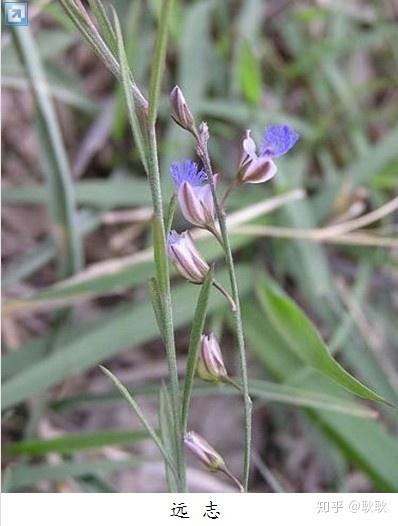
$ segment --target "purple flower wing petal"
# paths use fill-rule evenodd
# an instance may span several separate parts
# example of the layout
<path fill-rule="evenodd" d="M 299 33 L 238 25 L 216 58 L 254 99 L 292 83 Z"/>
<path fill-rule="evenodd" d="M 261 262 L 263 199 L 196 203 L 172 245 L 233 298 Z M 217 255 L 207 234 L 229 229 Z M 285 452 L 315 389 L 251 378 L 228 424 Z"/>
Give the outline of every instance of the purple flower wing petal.
<path fill-rule="evenodd" d="M 287 125 L 271 124 L 265 129 L 260 147 L 261 155 L 267 155 L 271 157 L 280 157 L 289 151 L 295 144 L 299 138 L 299 134 Z"/>

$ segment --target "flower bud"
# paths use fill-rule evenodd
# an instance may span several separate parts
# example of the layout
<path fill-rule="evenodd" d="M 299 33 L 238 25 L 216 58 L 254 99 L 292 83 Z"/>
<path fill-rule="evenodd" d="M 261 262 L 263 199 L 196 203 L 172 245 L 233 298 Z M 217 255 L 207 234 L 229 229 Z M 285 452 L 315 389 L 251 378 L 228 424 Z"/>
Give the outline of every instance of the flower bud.
<path fill-rule="evenodd" d="M 203 283 L 210 269 L 210 268 L 199 252 L 194 243 L 190 233 L 186 231 L 179 235 L 176 231 L 171 231 L 168 237 L 167 241 L 169 257 L 173 261 L 181 275 L 189 281 L 193 283 L 199 284 Z"/>
<path fill-rule="evenodd" d="M 216 219 L 215 207 L 210 185 L 207 181 L 206 173 L 202 170 L 198 170 L 197 164 L 189 160 L 184 161 L 172 164 L 171 169 L 172 177 L 177 190 L 177 196 L 181 211 L 187 221 L 200 228 L 205 228 L 214 231 L 214 227 Z"/>
<path fill-rule="evenodd" d="M 201 340 L 197 368 L 197 374 L 202 380 L 212 382 L 219 382 L 224 380 L 228 375 L 224 364 L 220 347 L 220 346 L 213 332 L 208 335 L 202 335 Z"/>
<path fill-rule="evenodd" d="M 195 131 L 194 130 L 194 119 L 190 110 L 189 109 L 184 96 L 181 90 L 178 86 L 175 86 L 170 94 L 170 101 L 172 109 L 172 116 L 176 123 L 180 125 L 183 128 L 191 132 Z"/>
<path fill-rule="evenodd" d="M 190 431 L 185 434 L 184 439 L 184 443 L 189 449 L 208 469 L 212 471 L 225 470 L 225 463 L 223 459 L 217 451 L 202 437 L 194 431 Z"/>
<path fill-rule="evenodd" d="M 256 153 L 256 145 L 250 134 L 252 133 L 247 129 L 245 138 L 242 144 L 243 148 L 243 152 L 239 167 L 238 178 L 241 183 L 261 183 L 273 178 L 277 171 L 277 167 L 276 166 L 269 156 L 258 156 Z"/>
<path fill-rule="evenodd" d="M 199 133 L 200 143 L 203 144 L 207 144 L 208 140 L 209 142 L 210 133 L 209 135 L 209 130 L 207 122 L 202 121 L 199 127 Z"/>

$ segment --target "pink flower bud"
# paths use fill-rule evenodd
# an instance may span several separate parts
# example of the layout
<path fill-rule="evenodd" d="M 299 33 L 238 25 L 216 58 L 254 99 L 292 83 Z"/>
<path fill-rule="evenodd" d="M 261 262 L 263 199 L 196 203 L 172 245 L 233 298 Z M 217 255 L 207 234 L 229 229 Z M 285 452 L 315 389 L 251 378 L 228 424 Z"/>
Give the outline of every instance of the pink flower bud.
<path fill-rule="evenodd" d="M 256 153 L 256 145 L 250 134 L 252 133 L 247 129 L 245 138 L 242 144 L 243 148 L 243 152 L 239 167 L 238 178 L 242 183 L 262 183 L 274 177 L 277 171 L 277 168 L 275 164 L 269 156 L 258 156 Z"/>
<path fill-rule="evenodd" d="M 191 132 L 195 131 L 194 130 L 194 119 L 190 110 L 189 109 L 184 96 L 181 90 L 178 86 L 175 86 L 170 94 L 170 101 L 172 109 L 172 116 L 175 121 L 183 128 Z"/>
<path fill-rule="evenodd" d="M 179 235 L 176 231 L 172 231 L 169 235 L 167 240 L 169 257 L 173 261 L 181 275 L 189 281 L 193 283 L 200 284 L 204 281 L 210 269 L 209 265 L 207 263 L 203 258 L 196 247 L 188 230 Z"/>
<path fill-rule="evenodd" d="M 197 373 L 200 378 L 206 381 L 213 382 L 219 382 L 224 380 L 228 375 L 224 364 L 220 347 L 214 333 L 210 333 L 209 335 L 202 335 L 201 340 L 198 360 L 197 369 Z"/>
<path fill-rule="evenodd" d="M 212 471 L 225 470 L 225 463 L 223 459 L 217 451 L 202 437 L 194 431 L 190 431 L 185 434 L 184 441 L 185 444 L 189 449 L 208 469 Z"/>

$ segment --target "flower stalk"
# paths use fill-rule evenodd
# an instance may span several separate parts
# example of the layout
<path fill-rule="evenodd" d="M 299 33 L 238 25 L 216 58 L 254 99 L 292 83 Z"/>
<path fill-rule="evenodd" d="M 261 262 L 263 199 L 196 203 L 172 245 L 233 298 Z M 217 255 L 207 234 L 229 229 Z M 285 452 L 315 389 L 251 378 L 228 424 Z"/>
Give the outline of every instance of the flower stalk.
<path fill-rule="evenodd" d="M 202 124 L 202 129 L 198 137 L 197 152 L 202 161 L 211 189 L 225 254 L 225 258 L 229 274 L 231 289 L 231 295 L 235 305 L 235 309 L 233 312 L 233 318 L 237 340 L 242 383 L 242 392 L 244 403 L 245 437 L 243 469 L 243 488 L 246 493 L 248 490 L 252 435 L 252 403 L 249 392 L 247 366 L 244 337 L 240 305 L 239 293 L 231 247 L 226 224 L 225 213 L 220 206 L 216 192 L 215 181 L 207 146 L 208 137 L 207 126 Z"/>

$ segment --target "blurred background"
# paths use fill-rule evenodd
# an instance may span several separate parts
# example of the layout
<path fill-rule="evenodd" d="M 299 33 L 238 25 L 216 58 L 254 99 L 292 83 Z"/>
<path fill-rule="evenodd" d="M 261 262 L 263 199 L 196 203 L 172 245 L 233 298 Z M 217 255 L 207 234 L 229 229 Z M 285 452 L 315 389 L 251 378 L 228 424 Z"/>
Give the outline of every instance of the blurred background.
<path fill-rule="evenodd" d="M 236 173 L 244 131 L 250 127 L 256 140 L 270 122 L 287 123 L 302 135 L 295 149 L 278 163 L 278 176 L 271 183 L 246 186 L 231 196 L 227 212 L 242 211 L 243 219 L 232 237 L 242 299 L 250 377 L 258 381 L 254 402 L 254 452 L 250 491 L 325 492 L 398 491 L 397 411 L 356 399 L 301 362 L 267 316 L 255 297 L 260 278 L 275 279 L 314 323 L 335 357 L 355 376 L 390 401 L 398 404 L 397 307 L 398 303 L 397 226 L 398 118 L 398 3 L 394 0 L 228 0 L 175 1 L 157 130 L 165 201 L 172 193 L 169 171 L 171 162 L 195 156 L 192 139 L 172 122 L 166 94 L 178 82 L 197 118 L 207 120 L 211 134 L 211 153 L 215 168 L 227 183 Z M 158 427 L 158 389 L 168 370 L 145 283 L 154 272 L 150 252 L 150 193 L 130 133 L 120 87 L 79 34 L 56 1 L 29 1 L 29 26 L 20 31 L 2 27 L 2 195 L 3 491 L 74 492 L 113 492 L 166 491 L 163 462 L 131 410 L 96 366 L 106 364 L 134 393 L 154 426 Z M 243 419 L 240 398 L 198 382 L 191 410 L 191 427 L 207 438 L 237 475 L 241 469 Z M 146 91 L 161 0 L 112 0 L 122 22 L 129 61 L 138 84 Z M 173 284 L 179 371 L 184 372 L 191 318 L 199 289 L 175 277 Z M 238 373 L 237 360 L 228 310 L 216 292 L 211 299 L 207 328 L 218 334 L 229 371 Z M 189 478 L 191 491 L 232 491 L 227 480 L 204 471 L 190 458 Z M 227 280 L 222 258 L 211 239 L 202 239 L 199 245 L 208 258 L 215 258 L 220 281 Z M 174 219 L 178 231 L 188 226 L 178 213 Z M 277 383 L 286 391 L 271 391 Z"/>

